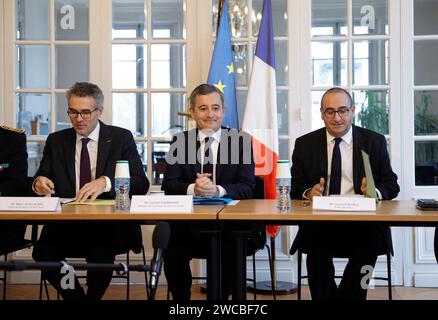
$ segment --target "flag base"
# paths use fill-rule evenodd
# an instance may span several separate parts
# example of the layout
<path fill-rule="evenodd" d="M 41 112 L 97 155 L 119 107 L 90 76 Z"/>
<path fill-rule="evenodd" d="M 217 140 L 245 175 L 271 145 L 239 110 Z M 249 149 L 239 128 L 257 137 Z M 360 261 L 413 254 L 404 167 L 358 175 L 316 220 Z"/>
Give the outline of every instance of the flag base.
<path fill-rule="evenodd" d="M 286 295 L 293 294 L 297 292 L 297 285 L 293 283 L 282 281 L 277 281 L 275 291 L 276 295 Z M 261 282 L 257 282 L 256 285 L 256 290 L 255 288 L 256 293 L 261 294 L 271 295 L 272 293 L 272 285 L 271 281 L 263 281 Z M 254 284 L 252 283 L 247 286 L 249 292 L 254 292 Z"/>

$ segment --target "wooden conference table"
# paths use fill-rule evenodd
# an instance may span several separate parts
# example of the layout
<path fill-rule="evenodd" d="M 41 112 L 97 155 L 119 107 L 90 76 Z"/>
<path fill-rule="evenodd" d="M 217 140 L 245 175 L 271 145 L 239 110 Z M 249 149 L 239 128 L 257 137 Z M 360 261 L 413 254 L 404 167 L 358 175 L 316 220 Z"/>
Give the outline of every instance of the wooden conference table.
<path fill-rule="evenodd" d="M 22 221 L 28 223 L 36 223 L 41 224 L 49 222 L 64 223 L 71 221 L 93 221 L 112 222 L 116 221 L 125 222 L 136 222 L 142 224 L 155 224 L 159 221 L 195 221 L 210 222 L 214 225 L 217 225 L 217 232 L 211 231 L 211 246 L 210 255 L 207 260 L 207 282 L 209 283 L 207 297 L 210 300 L 220 300 L 220 283 L 219 244 L 220 226 L 218 220 L 218 213 L 222 210 L 224 206 L 194 206 L 193 213 L 179 213 L 175 214 L 157 213 L 133 213 L 122 211 L 116 211 L 113 205 L 74 205 L 68 204 L 62 206 L 62 211 L 58 212 L 14 212 L 0 211 L 0 221 Z"/>
<path fill-rule="evenodd" d="M 249 222 L 262 221 L 267 224 L 276 225 L 299 225 L 304 222 L 309 223 L 314 223 L 320 221 L 341 223 L 345 222 L 354 223 L 381 223 L 391 226 L 438 226 L 438 211 L 425 211 L 417 209 L 414 201 L 398 201 L 396 200 L 379 202 L 375 212 L 351 212 L 317 211 L 312 210 L 311 204 L 307 201 L 293 200 L 291 209 L 286 212 L 279 212 L 276 207 L 276 200 L 245 200 L 240 202 L 235 206 L 229 206 L 220 211 L 218 219 L 223 223 L 230 221 L 242 223 L 242 232 L 236 232 L 236 264 L 237 274 L 234 280 L 235 286 L 235 292 L 233 292 L 233 299 L 244 300 L 246 297 L 246 279 L 246 236 L 243 226 Z"/>
<path fill-rule="evenodd" d="M 158 221 L 209 221 L 217 224 L 219 231 L 222 225 L 232 221 L 235 227 L 236 222 L 243 227 L 236 229 L 236 265 L 235 290 L 233 294 L 233 299 L 244 300 L 246 296 L 246 240 L 247 232 L 245 227 L 250 222 L 258 222 L 276 225 L 299 225 L 304 222 L 309 223 L 321 221 L 341 223 L 346 222 L 369 223 L 381 223 L 392 226 L 433 226 L 438 225 L 438 211 L 424 211 L 416 209 L 414 201 L 383 201 L 378 203 L 376 212 L 346 212 L 314 211 L 308 201 L 292 201 L 292 208 L 286 212 L 279 212 L 276 207 L 276 200 L 243 200 L 234 206 L 194 206 L 193 212 L 184 214 L 142 213 L 133 213 L 117 211 L 110 205 L 63 205 L 61 212 L 0 212 L 0 220 L 26 221 L 32 223 L 58 222 L 65 223 L 69 221 L 124 221 L 137 222 L 143 224 L 154 224 Z M 214 232 L 212 235 L 210 256 L 207 260 L 207 278 L 208 288 L 207 299 L 212 300 L 218 300 L 221 296 L 220 280 L 219 232 Z"/>

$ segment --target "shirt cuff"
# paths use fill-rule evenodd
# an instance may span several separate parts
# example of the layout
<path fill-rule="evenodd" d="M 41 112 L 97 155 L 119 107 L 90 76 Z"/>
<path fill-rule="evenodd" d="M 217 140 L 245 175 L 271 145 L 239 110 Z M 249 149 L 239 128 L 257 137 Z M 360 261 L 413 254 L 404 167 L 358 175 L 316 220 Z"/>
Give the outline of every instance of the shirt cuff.
<path fill-rule="evenodd" d="M 186 194 L 188 195 L 192 195 L 195 196 L 195 190 L 194 192 L 195 184 L 193 183 L 188 186 Z"/>
<path fill-rule="evenodd" d="M 220 185 L 216 185 L 219 190 L 219 194 L 218 197 L 225 197 L 223 196 L 227 195 L 227 193 L 225 189 L 221 186 Z"/>
<path fill-rule="evenodd" d="M 313 188 L 309 188 L 307 189 L 303 192 L 302 197 L 304 199 L 309 200 L 309 199 L 306 195 L 307 192 Z"/>
<path fill-rule="evenodd" d="M 104 190 L 104 192 L 110 192 L 112 188 L 112 184 L 110 179 L 108 179 L 110 178 L 106 176 L 102 176 L 105 178 L 106 182 L 106 186 Z"/>
<path fill-rule="evenodd" d="M 382 199 L 383 201 L 383 198 L 381 193 L 376 187 L 375 191 L 376 189 L 377 196 L 377 200 L 381 201 Z"/>

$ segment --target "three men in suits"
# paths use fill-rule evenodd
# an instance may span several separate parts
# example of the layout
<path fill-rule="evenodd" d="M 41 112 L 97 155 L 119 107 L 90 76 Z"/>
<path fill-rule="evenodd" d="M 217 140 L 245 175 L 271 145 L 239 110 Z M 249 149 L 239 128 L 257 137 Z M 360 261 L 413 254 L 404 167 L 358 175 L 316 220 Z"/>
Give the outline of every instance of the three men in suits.
<path fill-rule="evenodd" d="M 311 199 L 315 196 L 334 194 L 350 195 L 366 193 L 366 181 L 361 153 L 363 149 L 369 156 L 377 194 L 382 201 L 395 198 L 399 191 L 396 174 L 392 170 L 387 150 L 386 141 L 383 135 L 353 125 L 355 107 L 349 92 L 341 88 L 331 88 L 321 98 L 321 117 L 326 127 L 297 138 L 292 158 L 292 183 L 291 196 L 295 199 Z M 366 299 L 367 287 L 360 284 L 365 275 L 363 267 L 368 266 L 374 267 L 378 255 L 385 253 L 391 246 L 388 228 L 376 225 L 363 225 L 318 223 L 310 225 L 302 225 L 289 253 L 294 254 L 297 249 L 307 254 L 307 267 L 311 294 L 313 299 Z M 350 258 L 338 289 L 334 279 L 333 257 L 341 257 Z"/>
<path fill-rule="evenodd" d="M 28 166 L 27 159 L 26 136 L 23 131 L 5 126 L 0 126 L 0 196 L 25 196 L 27 189 L 27 174 Z M 13 247 L 17 246 L 23 242 L 24 236 L 26 229 L 26 225 L 21 223 L 14 223 L 10 222 L 6 223 L 2 222 L 0 225 L 0 254 Z"/>
<path fill-rule="evenodd" d="M 33 183 L 33 190 L 39 195 L 50 195 L 66 198 L 76 197 L 77 201 L 100 198 L 113 199 L 115 195 L 114 182 L 116 160 L 128 160 L 130 172 L 130 194 L 142 195 L 147 193 L 149 186 L 132 134 L 126 129 L 107 125 L 99 120 L 103 112 L 104 95 L 97 85 L 85 82 L 77 82 L 67 91 L 68 113 L 73 128 L 53 133 L 48 136 L 40 165 Z M 84 257 L 89 263 L 113 263 L 116 255 L 132 250 L 137 253 L 141 251 L 141 230 L 139 225 L 128 223 L 76 223 L 61 224 L 45 225 L 33 252 L 34 259 L 38 261 L 59 261 L 69 257 Z M 97 300 L 102 297 L 112 278 L 112 271 L 89 271 L 87 275 L 88 290 L 86 296 L 77 279 L 74 288 L 62 288 L 61 281 L 62 275 L 57 272 L 44 272 L 45 277 L 60 292 L 64 299 L 84 299 Z"/>
<path fill-rule="evenodd" d="M 224 97 L 221 91 L 214 86 L 207 84 L 200 84 L 190 95 L 190 110 L 191 116 L 196 122 L 196 129 L 179 133 L 174 138 L 166 158 L 166 167 L 162 188 L 166 195 L 190 195 L 207 198 L 218 197 L 226 197 L 236 199 L 247 199 L 253 197 L 255 186 L 254 163 L 250 136 L 234 129 L 221 128 L 225 112 Z M 164 257 L 164 269 L 170 291 L 175 300 L 189 300 L 191 295 L 190 289 L 192 282 L 190 263 L 191 258 L 206 258 L 208 250 L 208 235 L 203 232 L 213 229 L 208 223 L 173 223 L 170 241 Z M 223 298 L 227 297 L 230 291 L 233 271 L 232 258 L 232 236 L 230 230 L 222 230 L 222 245 Z"/>

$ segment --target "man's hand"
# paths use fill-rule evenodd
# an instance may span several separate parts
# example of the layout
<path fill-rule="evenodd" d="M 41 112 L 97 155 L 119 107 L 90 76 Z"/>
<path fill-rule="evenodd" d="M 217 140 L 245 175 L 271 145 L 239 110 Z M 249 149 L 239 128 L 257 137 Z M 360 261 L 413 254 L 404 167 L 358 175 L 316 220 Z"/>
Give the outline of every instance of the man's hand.
<path fill-rule="evenodd" d="M 76 198 L 76 201 L 82 202 L 91 197 L 91 200 L 95 200 L 99 195 L 103 193 L 106 187 L 106 181 L 104 177 L 103 176 L 99 178 L 84 185 L 79 191 Z"/>
<path fill-rule="evenodd" d="M 215 197 L 219 195 L 219 191 L 218 187 L 208 178 L 212 175 L 208 173 L 202 174 L 197 173 L 197 178 L 195 182 L 195 186 L 194 189 L 195 195 L 201 197 L 210 198 Z"/>
<path fill-rule="evenodd" d="M 321 176 L 319 184 L 316 184 L 313 188 L 308 191 L 306 196 L 312 201 L 314 196 L 322 196 L 323 194 L 325 182 L 325 179 L 322 177 Z"/>
<path fill-rule="evenodd" d="M 38 176 L 40 177 L 37 177 L 34 183 L 34 191 L 39 195 L 47 196 L 55 193 L 54 188 L 54 184 L 49 178 L 42 176 Z"/>
<path fill-rule="evenodd" d="M 362 180 L 361 187 L 361 191 L 364 196 L 368 195 L 367 194 L 367 189 L 366 191 L 367 185 L 367 181 L 365 176 Z"/>

